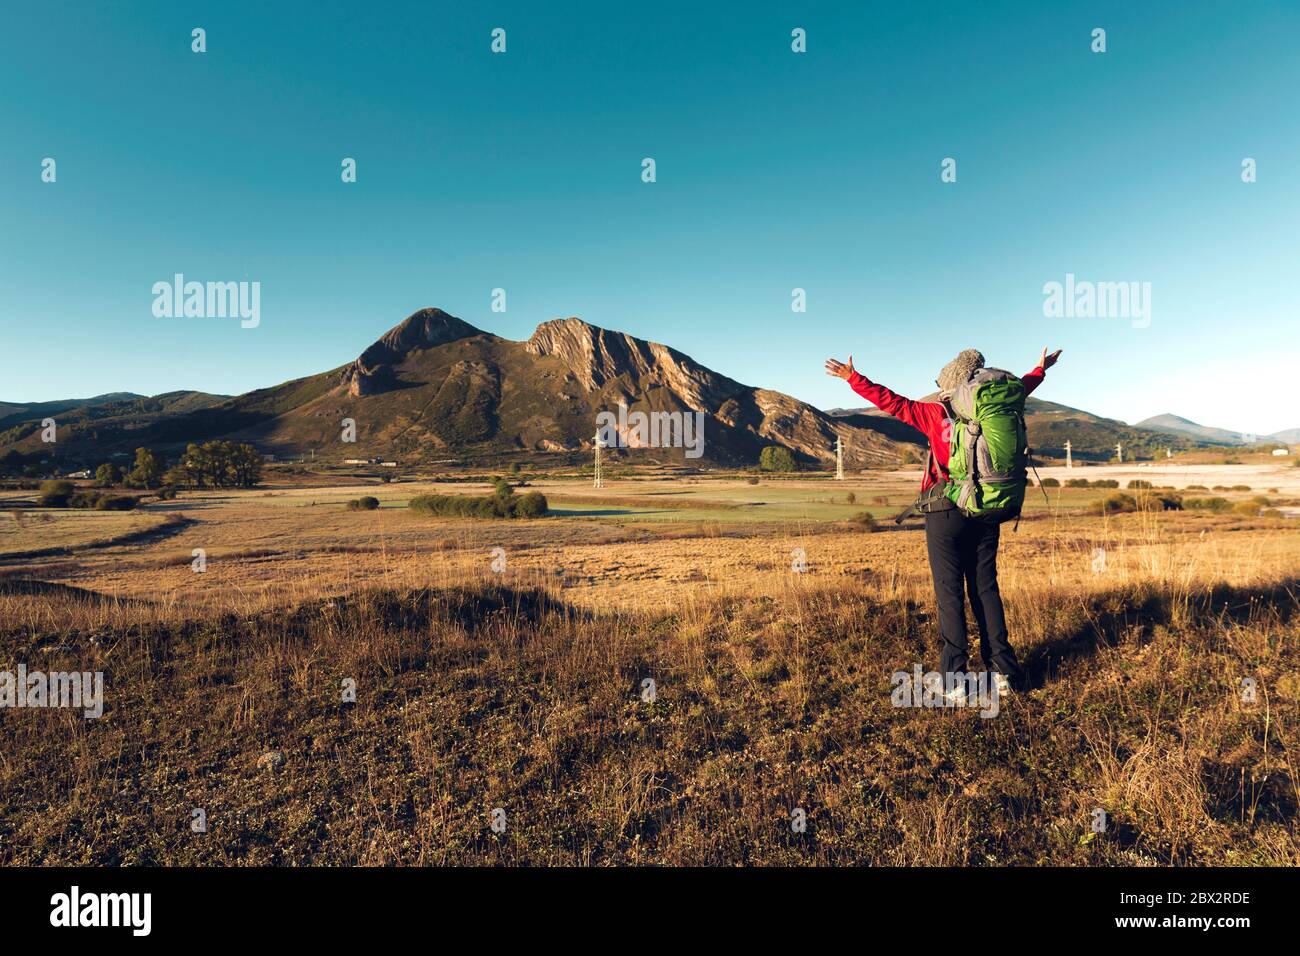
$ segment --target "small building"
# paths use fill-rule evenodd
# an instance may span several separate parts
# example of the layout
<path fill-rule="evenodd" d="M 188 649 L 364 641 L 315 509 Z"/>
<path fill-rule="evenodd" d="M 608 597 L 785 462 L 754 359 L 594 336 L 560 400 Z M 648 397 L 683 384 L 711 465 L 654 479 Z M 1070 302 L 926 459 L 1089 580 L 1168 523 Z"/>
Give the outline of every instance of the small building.
<path fill-rule="evenodd" d="M 89 470 L 79 470 L 67 474 L 65 477 L 71 479 L 88 479 L 92 477 L 92 472 Z"/>
<path fill-rule="evenodd" d="M 1272 450 L 1272 455 L 1280 457 L 1282 456 L 1286 456 L 1290 454 L 1289 448 L 1276 448 Z"/>

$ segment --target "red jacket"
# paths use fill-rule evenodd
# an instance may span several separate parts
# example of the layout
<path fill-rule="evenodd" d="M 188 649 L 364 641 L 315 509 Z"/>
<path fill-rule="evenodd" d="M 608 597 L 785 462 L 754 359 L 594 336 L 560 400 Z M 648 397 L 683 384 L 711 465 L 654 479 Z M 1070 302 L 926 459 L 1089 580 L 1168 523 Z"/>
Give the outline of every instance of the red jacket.
<path fill-rule="evenodd" d="M 932 454 L 928 459 L 927 469 L 922 478 L 921 491 L 948 478 L 949 438 L 947 427 L 949 412 L 942 402 L 921 402 L 901 397 L 883 385 L 875 384 L 855 370 L 847 381 L 855 392 L 885 412 L 922 432 L 929 441 Z M 1022 377 L 1027 396 L 1042 382 L 1045 372 L 1041 365 Z"/>

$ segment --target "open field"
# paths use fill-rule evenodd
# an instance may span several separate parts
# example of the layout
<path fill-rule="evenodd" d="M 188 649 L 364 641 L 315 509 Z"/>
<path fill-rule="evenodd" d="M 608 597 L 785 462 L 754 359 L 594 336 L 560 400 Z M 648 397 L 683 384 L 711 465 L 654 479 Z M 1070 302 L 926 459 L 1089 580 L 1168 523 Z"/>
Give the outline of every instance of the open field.
<path fill-rule="evenodd" d="M 628 476 L 595 491 L 582 479 L 532 478 L 554 510 L 544 519 L 501 521 L 422 517 L 404 506 L 417 493 L 485 493 L 487 484 L 441 481 L 283 485 L 241 492 L 192 492 L 121 515 L 28 508 L 31 493 L 0 492 L 0 665 L 104 671 L 107 709 L 97 721 L 59 710 L 0 710 L 7 746 L 0 758 L 0 860 L 35 863 L 492 863 L 1298 864 L 1296 738 L 1300 709 L 1300 524 L 1295 519 L 1192 512 L 1088 513 L 1101 489 L 1032 489 L 1019 530 L 1004 527 L 999 569 L 1013 640 L 1026 664 L 1033 690 L 1005 702 L 998 715 L 891 706 L 890 674 L 938 664 L 933 605 L 920 523 L 888 520 L 913 497 L 916 473 L 880 472 L 848 479 Z M 1280 507 L 1300 493 L 1300 470 L 1281 465 L 1252 470 L 1131 471 L 1154 484 L 1250 485 L 1229 500 L 1265 494 Z M 367 493 L 381 499 L 378 511 L 345 511 L 345 501 Z M 1112 478 L 1110 468 L 1092 467 L 1042 476 Z M 865 510 L 880 522 L 873 534 L 852 520 Z M 506 810 L 507 831 L 492 832 L 491 810 Z M 191 832 L 193 810 L 205 811 L 209 832 Z M 790 829 L 794 808 L 807 812 L 807 832 Z M 271 750 L 284 757 L 278 770 L 257 766 Z M 356 703 L 341 702 L 343 681 L 355 681 Z M 1098 808 L 1109 822 L 1103 834 L 1090 829 Z"/>

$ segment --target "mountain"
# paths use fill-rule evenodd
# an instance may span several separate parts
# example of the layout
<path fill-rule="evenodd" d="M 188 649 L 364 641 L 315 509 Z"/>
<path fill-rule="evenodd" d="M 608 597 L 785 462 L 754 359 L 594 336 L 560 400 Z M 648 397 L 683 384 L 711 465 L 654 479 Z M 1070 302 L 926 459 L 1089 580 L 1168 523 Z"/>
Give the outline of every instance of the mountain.
<path fill-rule="evenodd" d="M 1300 441 L 1300 428 L 1290 429 L 1266 435 L 1248 435 L 1238 432 L 1201 425 L 1179 416 L 1167 413 L 1140 421 L 1135 427 L 1144 428 L 1164 433 L 1187 435 L 1207 444 L 1236 446 L 1269 443 L 1294 444 Z"/>
<path fill-rule="evenodd" d="M 117 392 L 81 399 L 56 400 L 37 403 L 13 403 L 0 401 L 0 429 L 30 419 L 38 419 L 61 414 L 81 408 L 137 399 L 145 397 L 133 393 Z"/>
<path fill-rule="evenodd" d="M 1124 422 L 1095 415 L 1082 410 L 1030 396 L 1026 401 L 1026 423 L 1030 446 L 1036 455 L 1053 458 L 1065 458 L 1065 441 L 1071 442 L 1071 454 L 1078 460 L 1106 461 L 1114 456 L 1116 443 L 1123 443 L 1126 457 L 1163 458 L 1167 449 L 1176 452 L 1189 450 L 1204 443 L 1192 436 L 1128 425 Z M 862 425 L 871 417 L 882 418 L 893 423 L 882 432 L 897 441 L 923 441 L 918 431 L 894 421 L 876 408 L 834 409 L 829 413 L 838 419 Z M 921 401 L 935 401 L 938 394 L 932 393 L 922 397 Z"/>
<path fill-rule="evenodd" d="M 479 329 L 438 309 L 423 309 L 400 322 L 345 366 L 232 398 L 188 392 L 78 409 L 59 417 L 59 461 L 89 465 L 146 444 L 172 456 L 188 442 L 220 437 L 253 443 L 263 451 L 283 456 L 310 452 L 325 460 L 379 456 L 413 462 L 457 458 L 476 460 L 512 458 L 574 462 L 588 458 L 599 415 L 625 404 L 630 412 L 703 413 L 703 456 L 686 459 L 684 448 L 611 449 L 610 454 L 640 461 L 734 465 L 754 465 L 763 446 L 780 443 L 805 461 L 833 461 L 836 438 L 844 440 L 847 467 L 897 462 L 900 448 L 887 423 L 842 421 L 782 393 L 748 386 L 709 369 L 672 348 L 569 318 L 542 323 L 526 342 L 511 341 Z M 57 446 L 41 446 L 38 422 L 28 421 L 0 435 L 0 453 L 49 454 Z M 344 419 L 355 421 L 356 443 L 342 441 Z"/>

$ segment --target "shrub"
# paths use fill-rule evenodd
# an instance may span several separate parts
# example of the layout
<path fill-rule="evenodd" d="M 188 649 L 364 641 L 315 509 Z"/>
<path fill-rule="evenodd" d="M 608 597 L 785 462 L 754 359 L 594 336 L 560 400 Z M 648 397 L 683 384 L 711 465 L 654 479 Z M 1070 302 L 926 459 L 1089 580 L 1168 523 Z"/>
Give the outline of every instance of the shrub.
<path fill-rule="evenodd" d="M 852 520 L 856 524 L 860 526 L 865 531 L 869 533 L 874 532 L 877 527 L 876 519 L 869 511 L 862 511 L 855 515 Z"/>
<path fill-rule="evenodd" d="M 347 504 L 348 510 L 375 510 L 379 508 L 380 504 L 377 498 L 370 496 L 364 496 L 360 498 L 351 500 Z"/>
<path fill-rule="evenodd" d="M 854 492 L 849 492 L 846 496 L 846 501 L 848 504 L 852 504 L 856 503 L 856 496 Z"/>
<path fill-rule="evenodd" d="M 539 517 L 544 516 L 549 512 L 547 498 L 540 492 L 534 491 L 527 493 L 519 498 L 516 512 L 518 517 Z"/>
<path fill-rule="evenodd" d="M 1180 495 L 1165 492 L 1140 494 L 1136 497 L 1138 508 L 1142 510 L 1183 510 L 1183 502 Z"/>
<path fill-rule="evenodd" d="M 1186 486 L 1185 490 L 1192 491 L 1190 490 L 1205 491 L 1209 490 L 1206 486 L 1198 484 L 1191 484 Z"/>
<path fill-rule="evenodd" d="M 1258 517 L 1261 511 L 1261 507 L 1257 502 L 1249 501 L 1237 502 L 1233 507 L 1233 512 L 1238 515 L 1250 517 Z"/>
<path fill-rule="evenodd" d="M 1221 497 L 1213 497 L 1209 498 L 1189 498 L 1184 501 L 1184 507 L 1195 510 L 1204 510 L 1219 513 L 1231 510 L 1231 502 Z"/>
<path fill-rule="evenodd" d="M 1089 486 L 1088 480 L 1083 478 L 1072 478 L 1066 480 L 1066 487 L 1081 488 L 1085 488 Z"/>
<path fill-rule="evenodd" d="M 759 478 L 751 476 L 747 479 L 747 483 L 751 485 L 755 485 L 759 484 Z"/>
<path fill-rule="evenodd" d="M 760 454 L 759 465 L 761 470 L 769 472 L 791 472 L 796 470 L 795 459 L 789 450 L 781 446 L 774 445 L 763 448 Z"/>
<path fill-rule="evenodd" d="M 157 495 L 160 500 L 174 500 L 177 496 L 177 489 L 173 486 L 164 486 L 157 491 Z"/>
<path fill-rule="evenodd" d="M 1052 476 L 1047 478 L 1043 479 L 1038 483 L 1041 488 L 1060 488 L 1060 481 Z"/>
<path fill-rule="evenodd" d="M 96 484 L 101 487 L 110 487 L 119 483 L 122 479 L 121 471 L 116 464 L 109 463 L 105 463 L 98 466 L 95 475 Z"/>
<path fill-rule="evenodd" d="M 1094 488 L 1111 489 L 1116 489 L 1120 486 L 1118 480 L 1112 479 L 1099 479 L 1092 481 L 1090 486 Z"/>
<path fill-rule="evenodd" d="M 1129 489 L 1150 489 L 1153 487 L 1151 482 L 1149 481 L 1138 479 L 1130 480 L 1126 487 Z"/>
<path fill-rule="evenodd" d="M 67 507 L 79 509 L 92 509 L 96 508 L 102 496 L 99 492 L 89 491 L 77 491 L 67 501 Z"/>
<path fill-rule="evenodd" d="M 62 480 L 49 480 L 41 483 L 38 502 L 42 507 L 65 507 L 74 492 L 74 486 L 70 481 Z"/>
<path fill-rule="evenodd" d="M 1103 515 L 1136 511 L 1138 507 L 1137 501 L 1132 495 L 1121 493 L 1110 495 L 1094 503 L 1093 508 L 1094 513 Z"/>
<path fill-rule="evenodd" d="M 1252 490 L 1251 486 L 1242 484 L 1232 486 L 1230 490 L 1234 491 L 1243 492 L 1248 492 Z"/>
<path fill-rule="evenodd" d="M 105 511 L 124 511 L 135 510 L 140 500 L 137 496 L 123 495 L 105 495 L 100 497 L 94 506 L 96 510 Z"/>
<path fill-rule="evenodd" d="M 434 494 L 417 496 L 409 502 L 408 507 L 423 514 L 484 518 L 508 518 L 541 516 L 547 513 L 548 504 L 541 492 L 531 492 L 521 497 L 494 495 L 487 496 L 449 495 Z"/>

